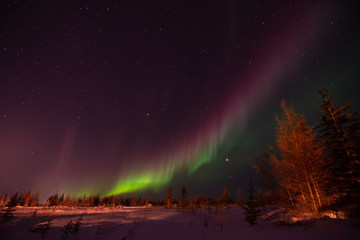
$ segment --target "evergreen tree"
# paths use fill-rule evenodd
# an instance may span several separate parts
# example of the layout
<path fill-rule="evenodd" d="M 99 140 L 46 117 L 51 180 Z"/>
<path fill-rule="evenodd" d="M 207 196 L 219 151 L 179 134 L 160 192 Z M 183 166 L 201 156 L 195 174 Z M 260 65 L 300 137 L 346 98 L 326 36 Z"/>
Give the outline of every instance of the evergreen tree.
<path fill-rule="evenodd" d="M 23 195 L 21 200 L 20 203 L 21 206 L 25 206 L 25 207 L 30 205 L 30 200 L 31 202 L 32 195 L 31 191 L 28 191 L 23 194 L 25 195 Z"/>
<path fill-rule="evenodd" d="M 201 203 L 202 205 L 203 200 L 200 194 L 198 194 L 200 193 L 196 194 L 194 198 L 191 202 L 192 202 L 192 207 L 195 209 L 200 209 L 201 207 Z"/>
<path fill-rule="evenodd" d="M 267 197 L 267 201 L 269 201 L 269 203 L 273 203 L 278 202 L 280 188 L 279 184 L 280 180 L 274 170 L 274 164 L 277 160 L 276 153 L 277 147 L 273 144 L 269 144 L 264 152 L 261 156 L 257 156 L 255 160 L 255 165 L 254 163 L 253 167 L 258 175 L 259 174 L 261 178 L 259 183 L 264 189 Z"/>
<path fill-rule="evenodd" d="M 137 206 L 137 202 L 135 197 L 133 195 L 130 202 L 130 206 Z"/>
<path fill-rule="evenodd" d="M 116 200 L 114 196 L 112 194 L 109 199 L 109 203 L 111 207 L 114 207 L 115 205 Z M 135 202 L 135 205 L 133 206 L 136 206 L 136 201 L 135 197 L 133 197 Z M 131 205 L 131 202 L 130 203 Z"/>
<path fill-rule="evenodd" d="M 33 206 L 38 206 L 39 204 L 39 192 L 38 192 L 34 195 L 32 196 L 34 197 L 32 197 L 30 205 Z"/>
<path fill-rule="evenodd" d="M 170 187 L 167 194 L 167 198 L 165 204 L 165 208 L 172 208 L 173 206 L 173 201 L 172 192 L 172 188 Z"/>
<path fill-rule="evenodd" d="M 7 195 L 6 193 L 5 195 L 3 195 L 0 199 L 0 207 L 2 207 L 6 206 L 6 205 L 10 200 Z"/>
<path fill-rule="evenodd" d="M 244 204 L 244 202 L 241 189 L 240 187 L 237 188 L 236 197 L 236 204 L 239 206 L 243 206 Z"/>
<path fill-rule="evenodd" d="M 246 205 L 244 206 L 245 212 L 244 211 L 245 217 L 245 221 L 252 225 L 256 224 L 257 219 L 260 214 L 260 210 L 258 209 L 259 205 L 257 200 L 254 195 L 254 191 L 252 181 L 250 181 L 248 191 L 248 200 L 246 201 Z"/>
<path fill-rule="evenodd" d="M 331 176 L 328 187 L 331 189 L 331 194 L 336 196 L 338 201 L 345 198 L 350 199 L 357 199 L 359 202 L 360 186 L 360 161 L 359 157 L 360 145 L 360 125 L 359 120 L 355 118 L 355 113 L 349 112 L 350 102 L 337 108 L 328 94 L 326 89 L 323 89 L 319 92 L 323 99 L 323 103 L 319 107 L 319 112 L 323 114 L 320 119 L 321 123 L 316 127 L 319 131 L 320 135 L 319 138 L 325 148 L 326 163 L 331 172 Z"/>
<path fill-rule="evenodd" d="M 57 191 L 56 193 L 50 196 L 49 197 L 46 202 L 46 205 L 51 206 L 58 206 L 58 203 L 59 195 Z"/>
<path fill-rule="evenodd" d="M 220 197 L 220 201 L 221 205 L 226 206 L 230 204 L 231 202 L 232 204 L 232 200 L 229 195 L 228 195 L 226 186 L 224 186 L 223 194 L 221 198 Z"/>
<path fill-rule="evenodd" d="M 58 204 L 56 205 L 60 206 L 63 206 L 64 204 L 64 193 L 63 193 L 59 196 L 58 200 Z"/>
<path fill-rule="evenodd" d="M 4 209 L 1 209 L 0 222 L 0 224 L 4 223 L 10 220 L 13 216 L 13 212 L 15 211 L 15 207 L 21 202 L 22 196 L 19 197 L 18 194 L 17 190 L 11 197 L 9 201 L 7 203 Z"/>
<path fill-rule="evenodd" d="M 93 202 L 93 206 L 99 206 L 100 199 L 100 195 L 98 194 L 94 196 Z"/>
<path fill-rule="evenodd" d="M 186 208 L 187 204 L 187 189 L 185 185 L 182 186 L 181 196 L 180 196 L 178 208 L 181 209 L 182 209 Z"/>
<path fill-rule="evenodd" d="M 71 205 L 71 199 L 69 194 L 67 194 L 64 200 L 64 201 L 63 205 L 66 206 L 70 207 Z"/>

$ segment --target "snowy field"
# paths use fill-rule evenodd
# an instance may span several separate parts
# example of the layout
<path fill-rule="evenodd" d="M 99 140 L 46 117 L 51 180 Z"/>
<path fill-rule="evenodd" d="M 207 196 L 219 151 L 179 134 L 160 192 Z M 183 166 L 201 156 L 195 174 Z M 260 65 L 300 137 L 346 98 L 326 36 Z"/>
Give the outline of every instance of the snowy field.
<path fill-rule="evenodd" d="M 299 239 L 314 240 L 324 239 L 328 240 L 337 239 L 360 239 L 360 228 L 359 221 L 355 221 L 327 218 L 320 220 L 303 222 L 302 224 L 279 224 L 275 219 L 281 215 L 278 210 L 271 210 L 263 211 L 262 216 L 258 221 L 257 225 L 251 226 L 244 221 L 243 208 L 239 208 L 190 210 L 182 211 L 175 209 L 166 209 L 162 207 L 147 208 L 143 207 L 102 207 L 80 208 L 59 207 L 55 208 L 31 207 L 17 207 L 14 216 L 10 222 L 0 225 L 0 240 L 15 239 L 134 239 L 142 240 L 149 239 L 164 239 L 168 240 L 187 239 L 288 239 L 294 240 Z"/>

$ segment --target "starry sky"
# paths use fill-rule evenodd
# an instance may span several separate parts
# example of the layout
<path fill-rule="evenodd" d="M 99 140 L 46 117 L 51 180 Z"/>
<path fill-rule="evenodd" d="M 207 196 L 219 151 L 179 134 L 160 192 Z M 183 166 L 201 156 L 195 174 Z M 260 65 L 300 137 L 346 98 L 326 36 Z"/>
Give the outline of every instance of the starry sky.
<path fill-rule="evenodd" d="M 42 199 L 57 191 L 79 194 L 120 194 L 125 196 L 138 195 L 154 198 L 165 198 L 168 187 L 173 186 L 175 198 L 180 194 L 180 187 L 186 183 L 191 197 L 196 193 L 219 197 L 225 184 L 233 198 L 239 186 L 244 193 L 250 178 L 256 178 L 251 168 L 255 156 L 261 154 L 268 143 L 275 140 L 275 113 L 280 113 L 280 102 L 283 98 L 299 112 L 304 114 L 310 125 L 315 125 L 319 115 L 316 106 L 322 103 L 317 90 L 326 87 L 337 104 L 353 103 L 352 111 L 359 111 L 360 41 L 360 20 L 356 15 L 360 9 L 357 1 L 153 1 L 0 1 L 0 193 L 26 190 L 39 191 Z"/>

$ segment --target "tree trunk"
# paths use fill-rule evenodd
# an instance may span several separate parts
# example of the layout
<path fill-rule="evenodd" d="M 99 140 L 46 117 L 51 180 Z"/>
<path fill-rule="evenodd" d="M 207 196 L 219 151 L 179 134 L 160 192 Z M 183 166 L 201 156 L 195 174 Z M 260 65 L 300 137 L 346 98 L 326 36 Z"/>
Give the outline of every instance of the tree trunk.
<path fill-rule="evenodd" d="M 310 183 L 307 176 L 306 175 L 306 180 L 308 188 L 310 195 L 311 198 L 313 203 L 313 207 L 316 213 L 318 212 L 318 208 L 317 208 L 315 199 L 313 193 L 313 191 L 312 191 Z"/>

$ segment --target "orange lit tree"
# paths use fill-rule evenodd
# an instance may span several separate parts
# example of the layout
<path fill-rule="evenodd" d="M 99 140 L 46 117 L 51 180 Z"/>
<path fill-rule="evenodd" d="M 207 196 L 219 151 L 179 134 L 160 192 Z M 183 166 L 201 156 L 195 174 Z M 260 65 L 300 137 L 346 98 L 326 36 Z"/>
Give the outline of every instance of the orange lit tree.
<path fill-rule="evenodd" d="M 325 169 L 325 163 L 323 155 L 323 149 L 319 144 L 312 132 L 310 127 L 305 124 L 305 120 L 303 116 L 295 112 L 293 108 L 286 105 L 284 99 L 281 104 L 282 112 L 282 116 L 276 116 L 277 125 L 278 123 L 276 138 L 276 147 L 280 150 L 281 156 L 279 159 L 275 157 L 271 158 L 271 163 L 279 183 L 281 189 L 282 199 L 286 199 L 285 203 L 293 209 L 303 212 L 310 212 L 317 213 L 319 209 L 327 201 L 325 188 L 326 188 L 327 173 Z"/>

